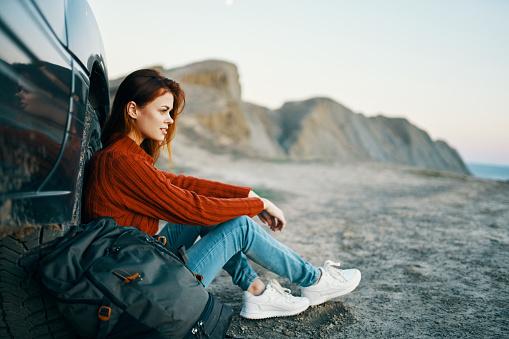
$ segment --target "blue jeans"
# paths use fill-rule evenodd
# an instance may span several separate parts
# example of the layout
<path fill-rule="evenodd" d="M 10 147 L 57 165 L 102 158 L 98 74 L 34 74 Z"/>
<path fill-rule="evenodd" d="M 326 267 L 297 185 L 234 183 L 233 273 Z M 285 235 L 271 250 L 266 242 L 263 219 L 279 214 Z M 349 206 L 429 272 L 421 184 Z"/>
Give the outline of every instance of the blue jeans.
<path fill-rule="evenodd" d="M 159 234 L 166 237 L 168 241 L 173 247 L 177 248 L 183 245 L 186 247 L 189 261 L 189 266 L 192 271 L 203 276 L 203 284 L 207 287 L 212 281 L 223 267 L 232 278 L 233 283 L 245 291 L 258 276 L 248 262 L 246 256 L 258 264 L 270 271 L 286 278 L 302 287 L 310 286 L 318 280 L 319 274 L 318 269 L 303 260 L 293 251 L 273 238 L 249 217 L 243 216 L 214 226 L 192 226 L 167 223 Z M 201 240 L 195 242 L 199 235 Z"/>

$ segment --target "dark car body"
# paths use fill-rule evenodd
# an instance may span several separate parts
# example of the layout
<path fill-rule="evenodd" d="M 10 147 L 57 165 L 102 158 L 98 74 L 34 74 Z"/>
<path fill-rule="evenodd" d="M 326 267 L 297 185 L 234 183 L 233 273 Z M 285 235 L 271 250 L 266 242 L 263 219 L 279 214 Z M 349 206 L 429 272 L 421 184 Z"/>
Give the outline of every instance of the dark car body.
<path fill-rule="evenodd" d="M 83 171 L 83 158 L 87 129 L 87 107 L 92 107 L 101 122 L 105 120 L 109 107 L 107 73 L 103 46 L 97 23 L 86 0 L 1 0 L 0 6 L 0 232 L 16 230 L 22 227 L 30 226 L 69 223 L 76 216 L 80 206 L 79 189 Z"/>

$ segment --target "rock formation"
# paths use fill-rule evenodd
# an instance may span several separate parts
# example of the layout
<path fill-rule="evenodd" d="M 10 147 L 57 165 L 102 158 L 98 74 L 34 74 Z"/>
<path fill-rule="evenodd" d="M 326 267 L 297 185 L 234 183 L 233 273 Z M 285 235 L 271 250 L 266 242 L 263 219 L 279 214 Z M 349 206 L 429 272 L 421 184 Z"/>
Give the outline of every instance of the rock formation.
<path fill-rule="evenodd" d="M 312 160 L 325 159 L 345 161 L 371 161 L 400 163 L 427 169 L 442 170 L 465 174 L 470 174 L 459 154 L 444 141 L 433 141 L 426 132 L 411 124 L 408 120 L 401 118 L 388 118 L 383 116 L 369 117 L 354 112 L 342 105 L 328 98 L 317 98 L 296 102 L 288 102 L 275 111 L 250 103 L 243 102 L 241 98 L 241 88 L 236 65 L 221 61 L 209 60 L 170 70 L 160 70 L 167 76 L 181 83 L 186 95 L 186 104 L 185 113 L 180 121 L 181 131 L 196 141 L 213 148 L 234 149 L 240 150 L 248 154 L 274 158 L 289 158 L 299 160 Z M 110 82 L 112 96 L 117 91 L 121 78 Z"/>
<path fill-rule="evenodd" d="M 406 164 L 422 168 L 450 171 L 467 174 L 468 171 L 458 153 L 443 141 L 433 141 L 426 132 L 418 128 L 402 118 L 388 118 L 383 116 L 367 117 L 361 114 L 357 114 L 333 100 L 325 98 L 314 98 L 306 101 L 286 103 L 278 111 L 282 125 L 282 131 L 278 139 L 286 153 L 294 158 L 304 158 L 308 159 L 323 158 L 332 158 L 344 161 L 361 160 L 374 160 L 380 162 L 389 162 Z"/>

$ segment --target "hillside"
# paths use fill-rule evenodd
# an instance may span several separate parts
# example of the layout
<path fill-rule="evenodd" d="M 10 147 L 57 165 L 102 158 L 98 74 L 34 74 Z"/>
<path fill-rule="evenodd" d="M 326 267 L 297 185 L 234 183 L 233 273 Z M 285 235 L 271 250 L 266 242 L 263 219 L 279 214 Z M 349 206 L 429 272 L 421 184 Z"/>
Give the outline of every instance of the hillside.
<path fill-rule="evenodd" d="M 288 158 L 296 160 L 337 160 L 345 162 L 360 161 L 370 161 L 405 164 L 425 169 L 442 170 L 465 174 L 469 172 L 459 154 L 443 140 L 433 141 L 426 132 L 402 118 L 390 118 L 382 116 L 368 117 L 354 112 L 339 103 L 327 98 L 314 98 L 302 101 L 285 103 L 281 108 L 274 110 L 242 101 L 238 71 L 235 65 L 224 61 L 208 60 L 169 70 L 159 69 L 167 76 L 181 83 L 186 93 L 186 108 L 179 123 L 180 132 L 203 146 L 216 151 L 237 151 L 247 155 L 274 158 Z M 121 79 L 110 81 L 112 97 L 116 91 Z"/>

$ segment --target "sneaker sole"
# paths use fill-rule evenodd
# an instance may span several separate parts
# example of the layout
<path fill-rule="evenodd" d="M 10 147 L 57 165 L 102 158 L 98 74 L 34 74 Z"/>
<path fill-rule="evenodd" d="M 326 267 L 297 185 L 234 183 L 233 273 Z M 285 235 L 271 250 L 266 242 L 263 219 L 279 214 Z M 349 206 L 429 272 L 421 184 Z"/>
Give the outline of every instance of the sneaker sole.
<path fill-rule="evenodd" d="M 301 313 L 305 311 L 309 306 L 307 304 L 305 308 L 295 310 L 287 311 L 265 311 L 267 312 L 252 314 L 254 313 L 244 312 L 244 310 L 240 311 L 240 316 L 247 319 L 264 319 L 278 317 L 284 317 L 296 315 Z"/>
<path fill-rule="evenodd" d="M 358 279 L 356 282 L 353 286 L 348 289 L 340 291 L 339 291 L 331 295 L 323 296 L 322 298 L 314 299 L 314 300 L 308 296 L 307 296 L 303 294 L 302 296 L 307 297 L 310 301 L 310 306 L 315 306 L 323 303 L 329 300 L 345 295 L 354 291 L 359 284 L 361 280 L 361 275 L 360 273 Z"/>

